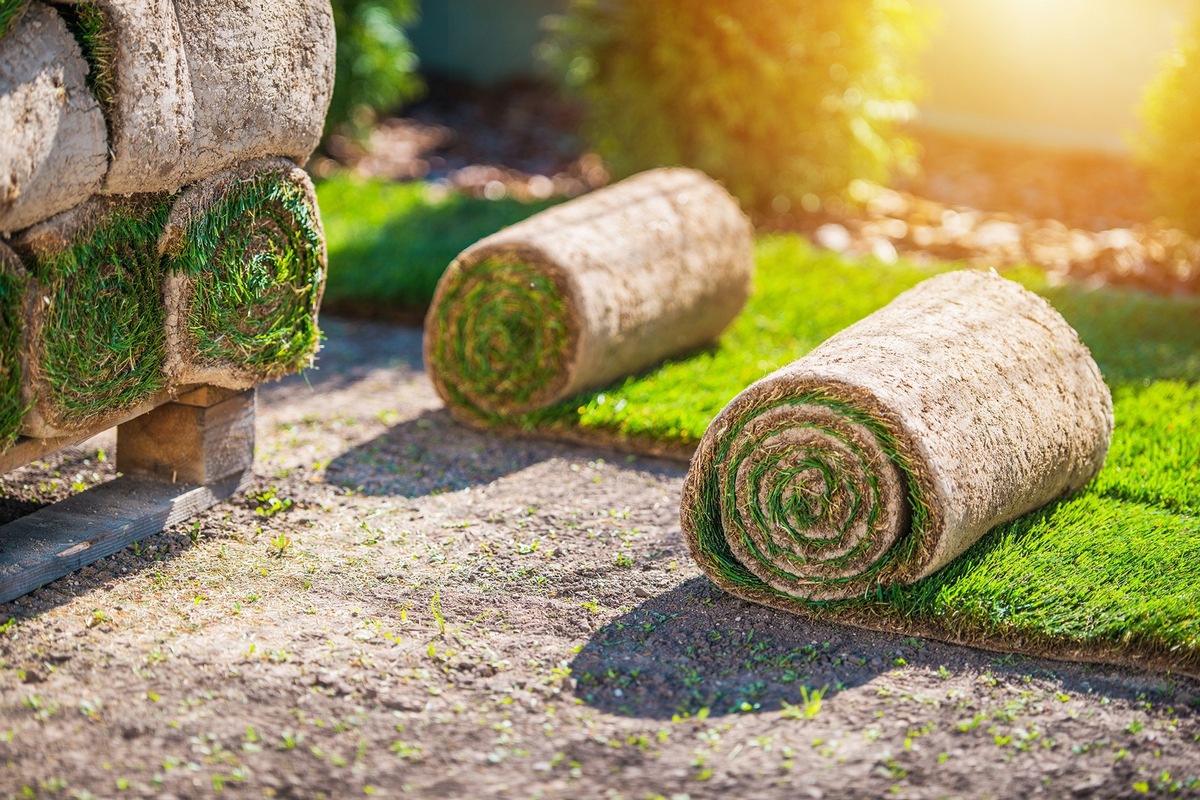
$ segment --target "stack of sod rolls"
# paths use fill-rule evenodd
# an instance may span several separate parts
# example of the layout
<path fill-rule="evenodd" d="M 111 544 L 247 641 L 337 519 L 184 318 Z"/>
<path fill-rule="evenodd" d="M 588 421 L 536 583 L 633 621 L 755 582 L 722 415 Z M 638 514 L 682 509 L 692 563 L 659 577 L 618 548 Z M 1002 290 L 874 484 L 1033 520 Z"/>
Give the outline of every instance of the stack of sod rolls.
<path fill-rule="evenodd" d="M 749 294 L 753 269 L 753 229 L 735 200 L 715 181 L 691 169 L 667 168 L 646 172 L 543 212 L 476 243 L 454 260 L 440 281 L 425 323 L 425 360 L 436 389 L 457 419 L 485 427 L 503 426 L 519 414 L 548 405 L 654 365 L 661 360 L 712 343 L 741 310 Z"/>
<path fill-rule="evenodd" d="M 712 421 L 693 458 L 682 498 L 681 523 L 695 560 L 716 584 L 745 599 L 800 613 L 824 601 L 874 597 L 888 585 L 913 582 L 945 566 L 993 527 L 1082 488 L 1103 466 L 1113 427 L 1111 396 L 1092 357 L 1073 329 L 1042 298 L 995 274 L 960 270 L 927 280 L 794 362 L 746 388 Z"/>
<path fill-rule="evenodd" d="M 308 366 L 318 345 L 317 314 L 325 277 L 324 239 L 312 184 L 300 168 L 318 143 L 333 83 L 333 25 L 329 0 L 61 0 L 0 0 L 0 201 L 0 451 L 19 434 L 43 439 L 83 432 L 152 407 L 186 386 L 204 383 L 239 390 Z"/>

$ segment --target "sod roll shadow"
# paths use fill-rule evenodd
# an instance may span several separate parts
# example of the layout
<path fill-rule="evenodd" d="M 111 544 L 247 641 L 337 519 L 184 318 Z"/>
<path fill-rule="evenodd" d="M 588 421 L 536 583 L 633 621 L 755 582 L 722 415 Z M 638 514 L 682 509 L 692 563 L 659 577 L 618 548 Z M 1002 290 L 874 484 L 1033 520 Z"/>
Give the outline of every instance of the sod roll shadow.
<path fill-rule="evenodd" d="M 240 390 L 310 365 L 319 342 L 317 316 L 326 273 L 325 243 L 313 187 L 304 171 L 284 159 L 258 160 L 213 176 L 183 191 L 175 202 L 158 246 L 168 273 L 165 296 L 168 313 L 168 374 L 173 384 L 204 383 Z"/>
<path fill-rule="evenodd" d="M 16 21 L 12 32 L 0 40 L 0 233 L 19 230 L 82 202 L 100 187 L 107 165 L 107 142 L 103 113 L 85 82 L 89 69 L 74 38 L 55 9 L 35 1 Z"/>
<path fill-rule="evenodd" d="M 545 211 L 478 242 L 458 256 L 440 280 L 425 325 L 425 358 L 436 390 L 457 418 L 474 423 L 491 423 L 559 401 L 714 341 L 742 308 L 749 293 L 753 267 L 752 228 L 735 201 L 717 182 L 694 170 L 673 168 L 650 171 Z"/>
<path fill-rule="evenodd" d="M 23 328 L 23 316 L 27 278 L 24 268 L 13 251 L 0 240 L 0 454 L 13 443 L 20 430 L 25 410 L 20 393 L 21 381 L 20 352 Z"/>
<path fill-rule="evenodd" d="M 165 313 L 162 298 L 162 271 L 156 245 L 168 213 L 168 200 L 161 196 L 142 196 L 125 199 L 96 197 L 27 230 L 14 239 L 14 247 L 31 274 L 25 313 L 27 335 L 23 358 L 22 398 L 28 408 L 22 431 L 32 437 L 47 438 L 87 430 L 152 400 L 165 386 Z"/>
<path fill-rule="evenodd" d="M 1102 467 L 1113 429 L 1112 400 L 1093 359 L 1074 331 L 1048 303 L 1017 284 L 992 274 L 961 270 L 927 280 L 792 363 L 749 386 L 714 419 L 699 445 L 686 480 L 681 509 L 682 527 L 696 562 L 716 583 L 740 598 L 797 611 L 823 601 L 874 596 L 883 587 L 914 582 L 946 565 L 991 528 L 1082 488 Z"/>

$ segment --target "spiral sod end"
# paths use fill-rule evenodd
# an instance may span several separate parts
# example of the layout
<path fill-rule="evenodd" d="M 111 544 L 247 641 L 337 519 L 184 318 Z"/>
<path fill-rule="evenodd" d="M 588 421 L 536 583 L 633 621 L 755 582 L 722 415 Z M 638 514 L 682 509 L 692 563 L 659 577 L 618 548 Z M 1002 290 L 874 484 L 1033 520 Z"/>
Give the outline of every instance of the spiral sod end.
<path fill-rule="evenodd" d="M 700 446 L 688 477 L 682 520 L 694 557 L 727 588 L 805 605 L 868 596 L 893 582 L 906 579 L 929 542 L 931 523 L 923 477 L 914 472 L 905 446 L 882 416 L 850 388 L 799 391 L 791 397 L 767 396 L 763 402 L 742 404 L 735 415 L 725 411 Z"/>
<path fill-rule="evenodd" d="M 38 418 L 36 428 L 63 431 L 83 429 L 103 418 L 132 408 L 164 389 L 165 335 L 161 265 L 154 246 L 165 222 L 170 203 L 162 196 L 143 196 L 125 200 L 97 198 L 24 232 L 17 242 L 37 291 L 36 302 L 28 304 L 31 346 L 24 379 Z"/>
<path fill-rule="evenodd" d="M 486 418 L 521 413 L 541 406 L 559 392 L 567 379 L 575 335 L 563 277 L 554 270 L 537 267 L 513 257 L 490 257 L 467 266 L 457 261 L 448 271 L 435 300 L 427 350 L 435 384 L 451 404 Z"/>
<path fill-rule="evenodd" d="M 20 352 L 24 325 L 23 316 L 27 278 L 24 271 L 16 257 L 4 244 L 0 242 L 0 453 L 4 452 L 15 440 L 20 430 L 27 407 L 21 398 L 21 359 Z"/>
<path fill-rule="evenodd" d="M 178 203 L 159 245 L 172 277 L 174 359 L 185 362 L 172 368 L 176 380 L 208 380 L 220 385 L 232 382 L 235 388 L 278 377 L 310 366 L 321 336 L 316 319 L 326 275 L 326 258 L 323 235 L 310 182 L 292 164 L 282 164 L 242 176 L 227 174 Z"/>

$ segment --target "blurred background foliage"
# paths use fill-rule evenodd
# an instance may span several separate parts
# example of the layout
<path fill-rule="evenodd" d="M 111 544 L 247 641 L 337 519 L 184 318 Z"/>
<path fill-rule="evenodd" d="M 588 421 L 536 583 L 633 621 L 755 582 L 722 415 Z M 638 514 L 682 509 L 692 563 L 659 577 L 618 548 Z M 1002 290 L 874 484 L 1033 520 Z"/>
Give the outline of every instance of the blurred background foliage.
<path fill-rule="evenodd" d="M 1141 110 L 1143 128 L 1137 140 L 1137 155 L 1145 170 L 1157 211 L 1194 236 L 1200 236 L 1200 8 L 1193 13 L 1189 26 L 1180 35 L 1178 48 L 1166 58 L 1159 74 L 1147 89 Z"/>
<path fill-rule="evenodd" d="M 917 87 L 913 62 L 922 39 L 922 17 L 907 0 L 845 0 L 835 3 L 789 0 L 766 3 L 722 0 L 573 0 L 566 13 L 550 20 L 550 34 L 540 53 L 566 90 L 581 98 L 586 108 L 585 136 L 618 178 L 661 164 L 682 164 L 698 168 L 722 181 L 749 210 L 762 214 L 818 209 L 832 198 L 844 198 L 857 180 L 885 183 L 892 169 L 913 167 L 911 143 L 897 132 L 897 125 L 912 116 Z"/>
<path fill-rule="evenodd" d="M 545 35 L 536 52 L 550 85 L 577 99 L 584 111 L 583 141 L 603 159 L 613 179 L 663 164 L 687 164 L 719 178 L 759 219 L 828 209 L 844 199 L 857 199 L 869 183 L 888 184 L 892 177 L 916 168 L 916 149 L 903 132 L 920 96 L 918 52 L 936 21 L 932 3 L 917 0 L 844 0 L 836 3 L 811 0 L 525 0 L 495 13 L 522 12 L 520 25 L 533 26 L 533 6 L 558 11 L 543 18 Z M 409 34 L 419 22 L 420 0 L 332 0 L 338 39 L 336 87 L 325 129 L 364 141 L 376 122 L 423 95 L 424 87 Z M 1199 12 L 1146 92 L 1141 111 L 1143 126 L 1132 139 L 1160 213 L 1195 236 L 1200 229 L 1200 102 L 1200 16 Z M 424 0 L 459 35 L 481 6 L 462 0 Z M 502 6 L 517 0 L 488 0 Z"/>
<path fill-rule="evenodd" d="M 417 60 L 405 31 L 417 21 L 418 0 L 332 0 L 337 42 L 335 89 L 326 121 L 326 134 L 340 130 L 356 136 L 363 136 L 382 114 L 393 111 L 422 94 L 423 84 L 417 72 Z"/>

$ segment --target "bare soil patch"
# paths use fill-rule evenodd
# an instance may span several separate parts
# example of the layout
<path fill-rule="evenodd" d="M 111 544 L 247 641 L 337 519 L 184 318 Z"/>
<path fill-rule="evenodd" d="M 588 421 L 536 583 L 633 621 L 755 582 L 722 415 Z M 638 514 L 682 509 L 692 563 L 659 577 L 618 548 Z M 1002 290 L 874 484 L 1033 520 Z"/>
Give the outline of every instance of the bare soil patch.
<path fill-rule="evenodd" d="M 0 676 L 0 796 L 79 797 L 667 797 L 845 797 L 1196 796 L 1200 791 L 1200 683 L 1175 676 L 1016 657 L 806 621 L 734 599 L 714 588 L 690 563 L 678 524 L 682 465 L 582 447 L 498 438 L 450 421 L 421 370 L 419 332 L 380 324 L 326 320 L 329 340 L 317 371 L 263 389 L 254 491 L 1 608 Z M 2 479 L 6 509 L 19 512 L 112 470 L 96 453 L 112 441 L 103 438 Z"/>

